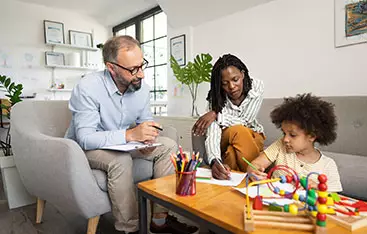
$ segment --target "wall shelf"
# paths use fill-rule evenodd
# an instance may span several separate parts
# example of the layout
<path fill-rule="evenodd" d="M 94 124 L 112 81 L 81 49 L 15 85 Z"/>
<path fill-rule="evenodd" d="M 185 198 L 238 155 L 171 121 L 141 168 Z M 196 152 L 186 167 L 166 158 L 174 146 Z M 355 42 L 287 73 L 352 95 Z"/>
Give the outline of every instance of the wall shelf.
<path fill-rule="evenodd" d="M 47 91 L 52 92 L 70 92 L 73 90 L 71 89 L 62 89 L 48 88 Z"/>
<path fill-rule="evenodd" d="M 98 48 L 88 47 L 77 46 L 68 44 L 58 44 L 52 43 L 48 43 L 45 45 L 56 47 L 60 47 L 74 49 L 84 50 L 91 51 L 98 51 Z"/>
<path fill-rule="evenodd" d="M 59 68 L 68 69 L 83 70 L 98 70 L 98 68 L 82 67 L 69 66 L 65 65 L 45 65 L 45 67 L 52 68 Z"/>

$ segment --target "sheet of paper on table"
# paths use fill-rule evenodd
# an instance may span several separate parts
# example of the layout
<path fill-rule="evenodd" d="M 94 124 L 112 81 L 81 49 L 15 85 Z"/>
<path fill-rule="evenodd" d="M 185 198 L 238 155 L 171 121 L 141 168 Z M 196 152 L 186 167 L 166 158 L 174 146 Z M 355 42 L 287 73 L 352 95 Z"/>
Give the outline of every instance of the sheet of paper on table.
<path fill-rule="evenodd" d="M 241 173 L 231 172 L 231 176 L 230 180 L 219 180 L 212 178 L 212 174 L 211 169 L 203 168 L 198 168 L 196 174 L 197 179 L 195 180 L 198 182 L 213 184 L 225 186 L 238 186 L 242 181 L 245 177 L 247 173 Z"/>

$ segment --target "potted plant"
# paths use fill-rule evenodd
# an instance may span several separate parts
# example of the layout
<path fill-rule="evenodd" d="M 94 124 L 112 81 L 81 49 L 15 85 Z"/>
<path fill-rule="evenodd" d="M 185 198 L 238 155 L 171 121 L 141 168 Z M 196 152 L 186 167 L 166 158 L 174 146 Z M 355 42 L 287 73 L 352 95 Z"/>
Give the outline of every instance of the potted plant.
<path fill-rule="evenodd" d="M 3 157 L 2 158 L 0 154 L 0 165 L 5 194 L 8 201 L 8 205 L 10 209 L 34 203 L 35 202 L 35 198 L 29 195 L 24 186 L 15 165 L 13 154 L 11 146 L 10 125 L 9 126 L 6 135 L 5 141 L 1 140 L 1 144 Z M 23 88 L 22 84 L 17 84 L 11 80 L 11 78 L 0 74 L 0 87 L 5 89 L 7 99 L 3 99 L 1 103 L 2 117 L 11 118 L 11 108 L 17 103 L 21 101 L 20 96 L 22 93 Z"/>
<path fill-rule="evenodd" d="M 183 84 L 187 85 L 191 94 L 192 98 L 192 109 L 191 116 L 195 117 L 199 116 L 196 101 L 198 89 L 199 84 L 203 82 L 210 82 L 211 79 L 210 76 L 212 68 L 211 60 L 212 62 L 212 57 L 209 53 L 205 54 L 203 53 L 198 55 L 194 58 L 194 62 L 190 62 L 185 66 L 181 67 L 172 55 L 170 59 L 171 67 L 176 78 L 179 81 Z"/>
<path fill-rule="evenodd" d="M 10 121 L 10 111 L 12 106 L 21 101 L 20 96 L 22 93 L 23 88 L 22 84 L 15 84 L 15 82 L 12 82 L 11 78 L 3 75 L 0 75 L 0 87 L 5 88 L 7 94 L 5 96 L 9 98 L 9 100 L 5 100 L 5 103 L 1 102 L 2 117 L 7 117 Z M 1 141 L 1 146 L 3 150 L 4 156 L 8 156 L 12 155 L 11 147 L 10 126 L 7 130 L 6 138 L 5 142 Z"/>

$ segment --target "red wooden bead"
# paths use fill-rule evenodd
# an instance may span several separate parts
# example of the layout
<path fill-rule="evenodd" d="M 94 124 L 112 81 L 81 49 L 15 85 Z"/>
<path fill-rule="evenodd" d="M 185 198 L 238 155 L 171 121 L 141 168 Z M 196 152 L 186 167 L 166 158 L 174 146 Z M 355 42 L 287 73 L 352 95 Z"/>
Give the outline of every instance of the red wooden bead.
<path fill-rule="evenodd" d="M 322 183 L 326 183 L 327 179 L 327 176 L 324 174 L 320 174 L 318 177 L 319 182 Z"/>
<path fill-rule="evenodd" d="M 293 177 L 289 175 L 286 176 L 287 183 L 291 183 L 293 181 Z"/>
<path fill-rule="evenodd" d="M 256 196 L 253 202 L 253 209 L 256 210 L 261 210 L 263 209 L 262 196 Z"/>
<path fill-rule="evenodd" d="M 318 185 L 318 189 L 321 191 L 326 191 L 328 187 L 327 188 L 327 184 L 323 183 L 319 183 Z"/>
<path fill-rule="evenodd" d="M 326 204 L 327 202 L 327 198 L 325 197 L 318 197 L 318 202 L 321 204 Z"/>
<path fill-rule="evenodd" d="M 318 219 L 316 220 L 325 221 L 326 219 L 326 214 L 324 214 L 318 213 L 316 217 Z"/>

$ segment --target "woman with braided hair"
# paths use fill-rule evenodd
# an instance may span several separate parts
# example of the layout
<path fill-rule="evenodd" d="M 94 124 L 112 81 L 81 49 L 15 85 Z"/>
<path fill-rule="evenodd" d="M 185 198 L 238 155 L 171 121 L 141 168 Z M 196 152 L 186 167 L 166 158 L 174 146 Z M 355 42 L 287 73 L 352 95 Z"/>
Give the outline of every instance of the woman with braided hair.
<path fill-rule="evenodd" d="M 263 82 L 259 80 L 251 78 L 248 70 L 246 66 L 240 59 L 235 56 L 230 54 L 226 54 L 219 58 L 214 65 L 211 74 L 211 89 L 208 94 L 208 100 L 211 111 L 207 113 L 205 117 L 210 125 L 207 130 L 205 144 L 207 155 L 207 162 L 211 165 L 213 177 L 219 179 L 230 179 L 230 170 L 237 170 L 246 172 L 247 168 L 247 164 L 242 160 L 242 156 L 251 161 L 256 158 L 263 149 L 264 134 L 263 133 L 263 127 L 256 119 L 260 107 L 263 99 Z M 197 121 L 196 126 L 200 125 L 203 119 Z"/>

